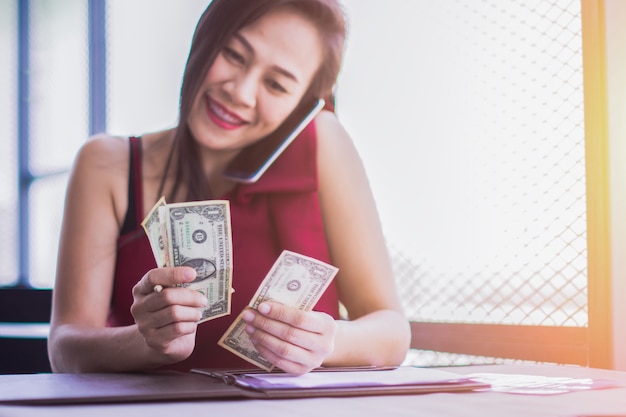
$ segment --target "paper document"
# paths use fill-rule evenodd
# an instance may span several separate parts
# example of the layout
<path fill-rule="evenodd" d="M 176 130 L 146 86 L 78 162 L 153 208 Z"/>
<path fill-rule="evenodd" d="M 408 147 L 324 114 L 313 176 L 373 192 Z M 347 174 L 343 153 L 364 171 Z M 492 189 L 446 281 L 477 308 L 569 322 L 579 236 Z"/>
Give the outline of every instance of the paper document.
<path fill-rule="evenodd" d="M 576 391 L 610 388 L 625 385 L 619 381 L 600 379 L 563 377 L 552 377 L 535 375 L 515 374 L 483 373 L 473 373 L 465 376 L 474 380 L 490 384 L 492 391 L 516 394 L 547 395 L 561 394 Z"/>
<path fill-rule="evenodd" d="M 412 367 L 400 367 L 390 370 L 312 372 L 298 376 L 286 373 L 267 373 L 263 374 L 255 373 L 239 375 L 237 382 L 238 385 L 254 388 L 270 389 L 309 388 L 359 387 L 390 385 L 394 386 L 428 384 L 446 382 L 467 381 L 467 377 L 454 373 L 435 369 Z"/>

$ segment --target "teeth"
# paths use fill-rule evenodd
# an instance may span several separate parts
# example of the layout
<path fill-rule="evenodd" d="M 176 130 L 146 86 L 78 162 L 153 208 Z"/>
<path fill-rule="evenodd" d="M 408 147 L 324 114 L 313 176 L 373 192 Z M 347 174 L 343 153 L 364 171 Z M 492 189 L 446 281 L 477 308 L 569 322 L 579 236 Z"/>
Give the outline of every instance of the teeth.
<path fill-rule="evenodd" d="M 226 122 L 230 124 L 240 124 L 242 123 L 240 119 L 232 116 L 232 115 L 228 113 L 220 106 L 215 105 L 212 103 L 211 107 L 215 114 L 217 115 Z"/>

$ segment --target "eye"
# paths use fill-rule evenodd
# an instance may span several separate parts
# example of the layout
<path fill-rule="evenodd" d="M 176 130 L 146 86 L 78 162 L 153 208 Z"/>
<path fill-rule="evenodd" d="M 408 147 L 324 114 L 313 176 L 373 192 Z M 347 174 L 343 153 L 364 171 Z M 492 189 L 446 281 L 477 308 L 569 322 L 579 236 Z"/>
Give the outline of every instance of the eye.
<path fill-rule="evenodd" d="M 224 47 L 223 52 L 224 56 L 230 61 L 240 65 L 244 65 L 245 63 L 245 59 L 242 54 L 241 54 L 235 50 L 229 47 Z"/>
<path fill-rule="evenodd" d="M 268 84 L 269 88 L 277 92 L 284 93 L 288 92 L 287 91 L 282 85 L 274 80 L 270 79 L 267 80 L 267 86 Z"/>

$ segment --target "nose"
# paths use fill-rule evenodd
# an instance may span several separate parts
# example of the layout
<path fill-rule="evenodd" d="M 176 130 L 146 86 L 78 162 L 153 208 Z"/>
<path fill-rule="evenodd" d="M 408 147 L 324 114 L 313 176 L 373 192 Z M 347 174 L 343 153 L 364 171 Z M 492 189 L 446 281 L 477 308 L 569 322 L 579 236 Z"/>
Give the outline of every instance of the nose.
<path fill-rule="evenodd" d="M 259 89 L 260 81 L 258 76 L 251 72 L 243 72 L 229 81 L 224 85 L 224 89 L 231 97 L 233 103 L 241 106 L 254 107 L 256 103 L 257 94 Z"/>

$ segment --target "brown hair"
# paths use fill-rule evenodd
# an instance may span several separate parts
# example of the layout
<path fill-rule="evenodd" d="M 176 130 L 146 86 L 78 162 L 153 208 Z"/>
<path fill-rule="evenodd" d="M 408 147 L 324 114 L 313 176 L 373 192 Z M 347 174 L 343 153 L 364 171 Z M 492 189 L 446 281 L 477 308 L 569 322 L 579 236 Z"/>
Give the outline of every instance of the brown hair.
<path fill-rule="evenodd" d="M 216 57 L 235 33 L 275 8 L 286 6 L 291 6 L 313 22 L 320 32 L 325 52 L 322 63 L 303 99 L 313 96 L 327 98 L 332 97 L 332 91 L 340 69 L 346 31 L 343 11 L 336 0 L 213 0 L 204 12 L 196 27 L 184 73 L 180 96 L 179 121 L 174 140 L 164 171 L 159 190 L 159 195 L 164 194 L 165 180 L 170 169 L 174 169 L 174 182 L 166 197 L 170 201 L 175 201 L 180 195 L 180 185 L 185 184 L 187 191 L 184 197 L 187 201 L 200 200 L 214 198 L 202 168 L 196 143 L 188 127 L 187 122 L 191 107 L 205 76 Z"/>

